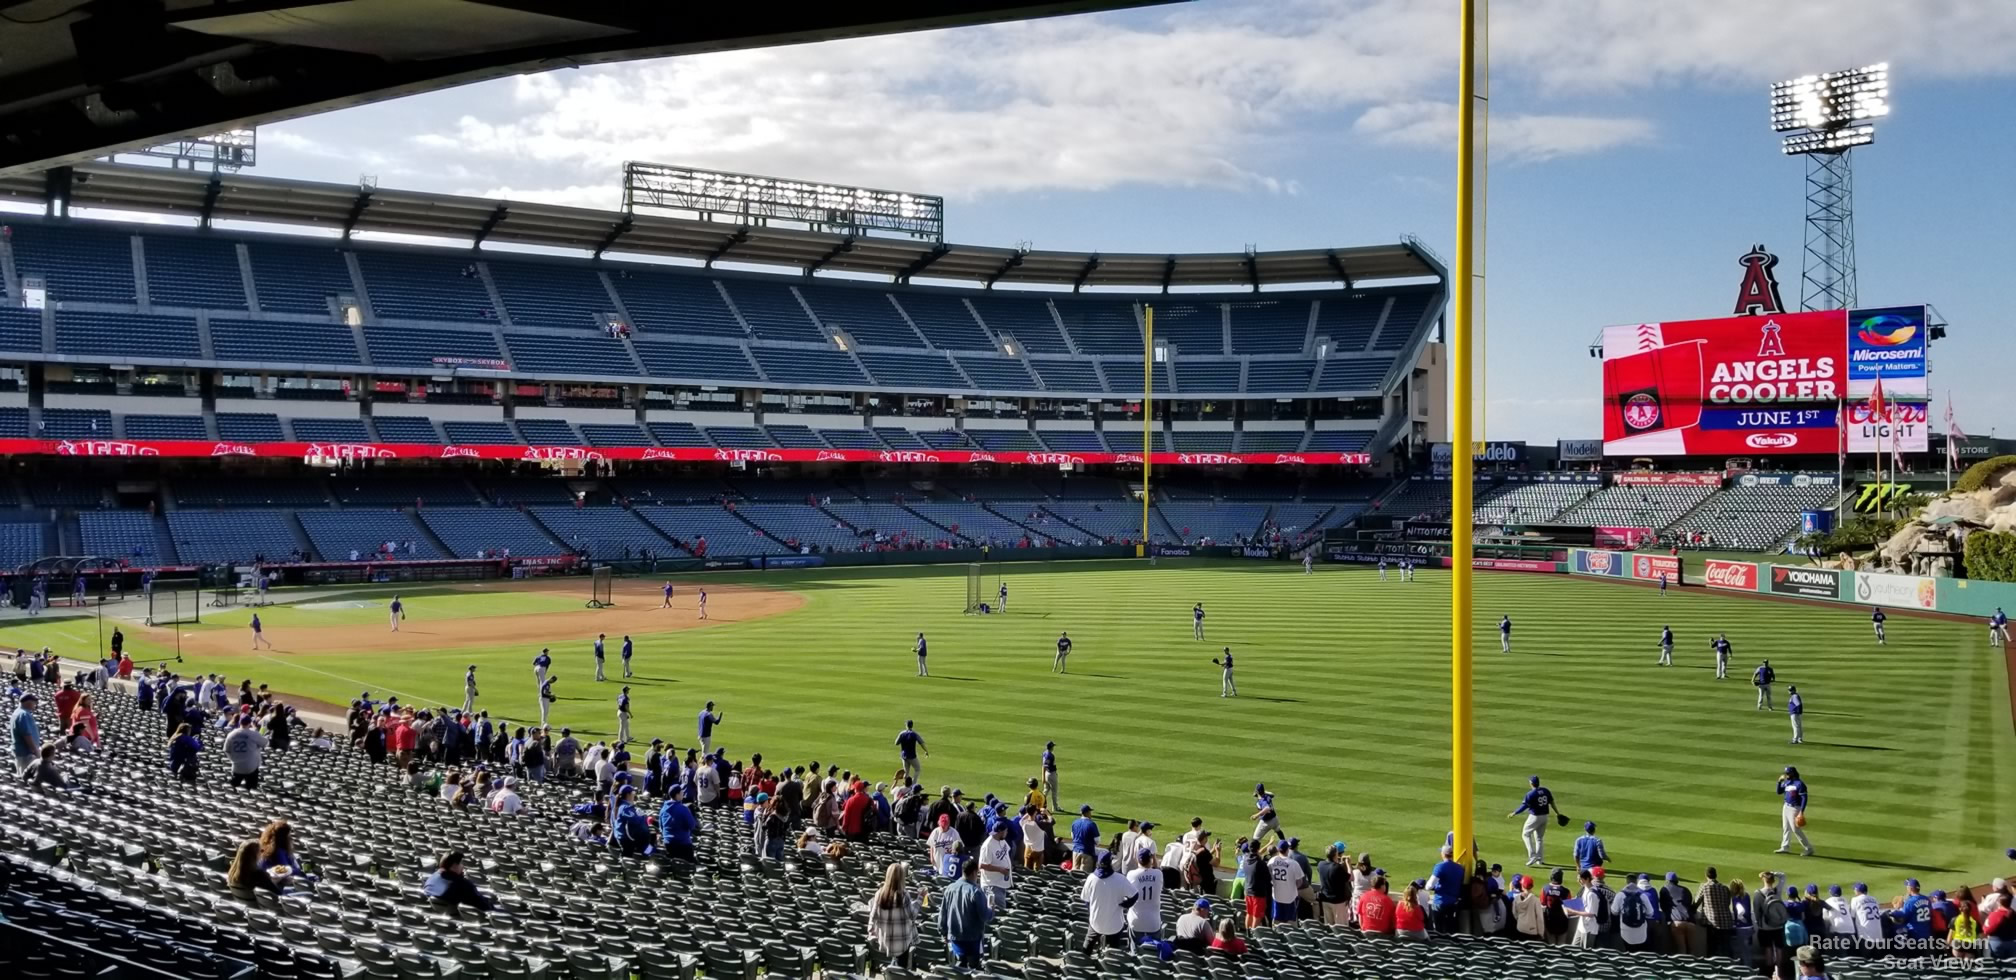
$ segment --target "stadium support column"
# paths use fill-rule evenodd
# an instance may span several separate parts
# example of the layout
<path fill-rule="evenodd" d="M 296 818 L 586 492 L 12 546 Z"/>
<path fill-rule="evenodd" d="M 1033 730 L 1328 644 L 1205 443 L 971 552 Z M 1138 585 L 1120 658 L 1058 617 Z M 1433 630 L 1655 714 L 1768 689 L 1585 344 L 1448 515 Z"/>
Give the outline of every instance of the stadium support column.
<path fill-rule="evenodd" d="M 1143 446 L 1142 542 L 1144 554 L 1153 555 L 1150 520 L 1152 501 L 1152 493 L 1150 480 L 1152 472 L 1152 440 L 1153 422 L 1152 418 L 1153 332 L 1153 306 L 1144 306 L 1144 361 Z"/>
<path fill-rule="evenodd" d="M 1451 365 L 1452 479 L 1452 602 L 1451 606 L 1452 732 L 1452 839 L 1458 863 L 1468 868 L 1474 858 L 1473 769 L 1474 711 L 1472 683 L 1473 627 L 1473 358 L 1475 333 L 1484 316 L 1486 175 L 1488 156 L 1488 0 L 1462 0 L 1459 100 L 1457 223 Z"/>

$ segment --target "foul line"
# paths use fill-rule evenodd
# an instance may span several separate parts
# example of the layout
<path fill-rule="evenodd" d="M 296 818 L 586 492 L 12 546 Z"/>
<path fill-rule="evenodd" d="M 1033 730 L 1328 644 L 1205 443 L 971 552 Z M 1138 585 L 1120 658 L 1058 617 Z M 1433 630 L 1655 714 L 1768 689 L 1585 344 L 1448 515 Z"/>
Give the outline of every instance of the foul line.
<path fill-rule="evenodd" d="M 261 653 L 257 658 L 274 663 L 323 675 L 334 679 L 343 680 L 354 685 L 359 685 L 361 690 L 378 690 L 406 699 L 417 705 L 439 700 L 375 685 L 368 682 L 313 667 L 295 661 L 285 660 Z"/>

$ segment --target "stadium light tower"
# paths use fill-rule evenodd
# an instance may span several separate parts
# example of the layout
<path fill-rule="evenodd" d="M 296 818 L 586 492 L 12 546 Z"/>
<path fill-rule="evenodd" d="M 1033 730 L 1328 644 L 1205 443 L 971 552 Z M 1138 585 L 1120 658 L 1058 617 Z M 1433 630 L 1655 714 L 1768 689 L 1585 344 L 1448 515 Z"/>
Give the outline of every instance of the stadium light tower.
<path fill-rule="evenodd" d="M 1771 89 L 1771 118 L 1774 132 L 1786 133 L 1781 146 L 1786 155 L 1807 157 L 1805 241 L 1802 274 L 1802 308 L 1809 311 L 1852 308 L 1857 305 L 1857 278 L 1854 235 L 1851 149 L 1874 142 L 1873 120 L 1889 114 L 1888 64 L 1884 63 L 1860 68 L 1803 76 L 1774 84 Z"/>

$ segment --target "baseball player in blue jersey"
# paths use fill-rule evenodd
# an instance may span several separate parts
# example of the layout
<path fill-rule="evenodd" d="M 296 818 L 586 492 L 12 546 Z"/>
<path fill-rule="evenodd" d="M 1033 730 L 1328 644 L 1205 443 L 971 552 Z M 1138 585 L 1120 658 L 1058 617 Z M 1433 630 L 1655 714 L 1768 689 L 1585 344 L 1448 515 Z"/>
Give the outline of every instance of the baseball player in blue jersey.
<path fill-rule="evenodd" d="M 921 631 L 917 636 L 914 647 L 914 651 L 917 659 L 917 676 L 928 677 L 927 658 L 928 651 L 926 637 Z"/>
<path fill-rule="evenodd" d="M 616 706 L 617 724 L 618 728 L 617 737 L 619 743 L 630 740 L 631 699 L 629 686 L 623 686 L 617 699 Z"/>
<path fill-rule="evenodd" d="M 674 584 L 670 581 L 666 581 L 663 585 L 661 591 L 662 592 L 661 609 L 670 608 L 674 594 Z"/>
<path fill-rule="evenodd" d="M 1727 679 L 1728 664 L 1731 653 L 1731 645 L 1724 634 L 1718 634 L 1716 638 L 1711 641 L 1711 649 L 1715 652 L 1716 662 L 1716 679 Z"/>
<path fill-rule="evenodd" d="M 1757 690 L 1757 710 L 1776 710 L 1771 691 L 1771 687 L 1775 680 L 1775 671 L 1766 658 L 1753 672 L 1752 682 Z"/>
<path fill-rule="evenodd" d="M 1195 639 L 1200 641 L 1204 639 L 1204 626 L 1205 612 L 1200 601 L 1193 606 L 1193 635 Z"/>
<path fill-rule="evenodd" d="M 463 708 L 464 713 L 473 713 L 475 701 L 478 695 L 476 676 L 477 665 L 470 664 L 465 673 L 465 696 Z"/>
<path fill-rule="evenodd" d="M 1778 780 L 1776 792 L 1782 800 L 1781 815 L 1781 844 L 1775 853 L 1789 853 L 1792 840 L 1796 837 L 1802 846 L 1802 856 L 1810 856 L 1815 852 L 1804 829 L 1805 813 L 1809 800 L 1807 787 L 1801 778 L 1795 766 L 1784 766 L 1781 776 Z"/>
<path fill-rule="evenodd" d="M 1888 645 L 1885 631 L 1885 625 L 1887 618 L 1886 614 L 1881 607 L 1874 607 L 1871 618 L 1874 633 L 1880 645 Z"/>
<path fill-rule="evenodd" d="M 1668 586 L 1668 576 L 1665 572 L 1661 572 L 1659 579 L 1659 591 L 1662 598 L 1667 594 Z"/>
<path fill-rule="evenodd" d="M 1989 620 L 1991 645 L 2006 646 L 2009 642 L 2010 636 L 2008 626 L 2008 617 L 1999 605 Z"/>
<path fill-rule="evenodd" d="M 606 679 L 604 673 L 606 634 L 598 634 L 593 646 L 593 655 L 595 663 L 595 680 L 601 682 Z"/>
<path fill-rule="evenodd" d="M 1522 830 L 1522 837 L 1528 855 L 1526 865 L 1530 867 L 1544 866 L 1544 837 L 1550 815 L 1559 808 L 1549 789 L 1543 786 L 1538 775 L 1529 776 L 1529 791 L 1524 797 L 1520 806 L 1507 816 L 1516 817 L 1523 813 L 1527 815 Z"/>
<path fill-rule="evenodd" d="M 272 644 L 263 634 L 263 625 L 258 614 L 254 612 L 249 624 L 252 635 L 252 648 L 257 650 L 262 642 L 268 649 L 272 649 Z"/>
<path fill-rule="evenodd" d="M 400 623 L 403 618 L 403 604 L 399 596 L 395 594 L 389 603 L 390 631 L 399 632 Z"/>
<path fill-rule="evenodd" d="M 1508 614 L 1502 615 L 1498 627 L 1501 637 L 1501 652 L 1509 653 L 1511 648 L 1512 622 Z"/>
<path fill-rule="evenodd" d="M 1385 558 L 1381 557 L 1378 563 L 1379 576 L 1381 581 L 1387 581 L 1388 562 Z"/>
<path fill-rule="evenodd" d="M 1005 611 L 1008 600 L 1008 590 L 1004 581 L 998 586 L 998 603 L 1001 611 Z"/>
<path fill-rule="evenodd" d="M 1073 645 L 1067 633 L 1061 633 L 1056 643 L 1056 653 L 1053 663 L 1053 672 L 1063 673 L 1068 672 L 1067 661 L 1072 649 Z"/>
<path fill-rule="evenodd" d="M 536 685 L 543 688 L 552 660 L 549 648 L 542 648 L 541 652 L 533 658 L 532 663 Z"/>
<path fill-rule="evenodd" d="M 623 678 L 628 679 L 633 676 L 631 664 L 634 651 L 633 642 L 630 636 L 624 635 L 620 652 L 623 669 Z"/>
<path fill-rule="evenodd" d="M 1660 649 L 1658 661 L 1659 665 L 1671 666 L 1674 641 L 1672 630 L 1669 625 L 1663 627 L 1659 645 Z"/>
<path fill-rule="evenodd" d="M 1222 667 L 1221 683 L 1221 697 L 1237 697 L 1234 675 L 1234 659 L 1228 647 L 1224 647 L 1221 658 L 1214 658 L 1212 662 Z"/>
<path fill-rule="evenodd" d="M 1803 744 L 1803 699 L 1798 692 L 1796 685 L 1788 686 L 1788 694 L 1786 709 L 1791 725 L 1793 736 L 1789 744 Z"/>

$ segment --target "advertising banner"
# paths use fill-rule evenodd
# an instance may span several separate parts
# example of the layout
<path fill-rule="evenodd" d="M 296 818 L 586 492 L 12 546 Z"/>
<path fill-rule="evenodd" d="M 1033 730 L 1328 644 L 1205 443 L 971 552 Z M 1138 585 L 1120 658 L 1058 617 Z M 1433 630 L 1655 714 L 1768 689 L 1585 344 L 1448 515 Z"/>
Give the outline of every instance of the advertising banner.
<path fill-rule="evenodd" d="M 1604 328 L 1604 453 L 1613 456 L 1836 452 L 1838 444 L 1836 409 L 1846 390 L 1846 313 L 1833 310 L 1615 326 Z"/>
<path fill-rule="evenodd" d="M 1655 533 L 1653 528 L 1635 527 L 1598 526 L 1593 528 L 1593 540 L 1598 548 L 1621 549 L 1627 550 L 1635 548 L 1654 537 Z"/>
<path fill-rule="evenodd" d="M 1677 556 L 1654 554 L 1635 554 L 1630 556 L 1630 576 L 1637 579 L 1656 582 L 1663 576 L 1670 582 L 1677 584 L 1681 582 L 1682 568 L 1681 560 Z"/>
<path fill-rule="evenodd" d="M 587 461 L 630 460 L 764 462 L 996 463 L 1018 465 L 1141 463 L 1141 453 L 1079 452 L 994 452 L 967 450 L 751 449 L 700 447 L 461 445 L 414 444 L 46 439 L 0 438 L 0 454 L 108 457 L 243 457 L 317 459 L 486 459 L 532 461 Z M 1222 454 L 1210 453 L 1154 452 L 1151 459 L 1155 465 L 1209 465 L 1370 464 L 1371 454 L 1328 452 Z"/>
<path fill-rule="evenodd" d="M 1710 559 L 1705 562 L 1704 584 L 1711 588 L 1744 591 L 1756 591 L 1758 579 L 1758 567 L 1756 563 Z"/>
<path fill-rule="evenodd" d="M 1884 409 L 1880 418 L 1872 411 L 1869 401 L 1850 401 L 1845 409 L 1848 428 L 1848 450 L 1851 455 L 1881 452 L 1921 453 L 1928 451 L 1929 433 L 1927 400 L 1896 400 L 1900 396 L 1892 395 L 1889 378 L 1883 380 L 1885 395 Z"/>
<path fill-rule="evenodd" d="M 1819 568 L 1773 565 L 1769 569 L 1769 591 L 1775 594 L 1834 600 L 1842 599 L 1841 573 L 1835 570 Z"/>
<path fill-rule="evenodd" d="M 1472 566 L 1476 569 L 1554 573 L 1560 571 L 1556 562 L 1532 559 L 1490 558 L 1472 558 Z M 1438 558 L 1438 564 L 1443 568 L 1453 567 L 1453 560 L 1446 556 Z"/>
<path fill-rule="evenodd" d="M 1847 314 L 1848 394 L 1850 398 L 1867 397 L 1879 376 L 1887 393 L 1922 396 L 1926 394 L 1928 332 L 1925 306 L 1911 306 L 1852 310 Z"/>
<path fill-rule="evenodd" d="M 1614 474 L 1613 483 L 1620 485 L 1686 485 L 1720 487 L 1724 476 L 1720 473 L 1698 473 L 1642 471 L 1630 471 Z"/>
<path fill-rule="evenodd" d="M 1629 555 L 1620 552 L 1584 549 L 1572 549 L 1570 570 L 1575 574 L 1621 576 L 1625 574 Z"/>
<path fill-rule="evenodd" d="M 1516 462 L 1524 458 L 1525 442 L 1485 442 L 1481 448 L 1473 452 L 1473 459 L 1484 462 Z M 1453 458 L 1452 443 L 1440 442 L 1431 445 L 1431 461 L 1439 463 L 1450 463 Z"/>
<path fill-rule="evenodd" d="M 1582 462 L 1599 461 L 1603 459 L 1603 443 L 1599 438 L 1589 440 L 1558 440 L 1557 445 L 1557 456 L 1563 462 Z"/>
<path fill-rule="evenodd" d="M 1833 474 L 1770 474 L 1746 473 L 1735 477 L 1736 484 L 1743 487 L 1760 486 L 1793 486 L 1797 487 L 1820 486 L 1836 486 L 1837 480 Z"/>
<path fill-rule="evenodd" d="M 1932 609 L 1936 608 L 1936 581 L 1929 577 L 1857 572 L 1854 577 L 1854 597 L 1858 603 Z"/>

